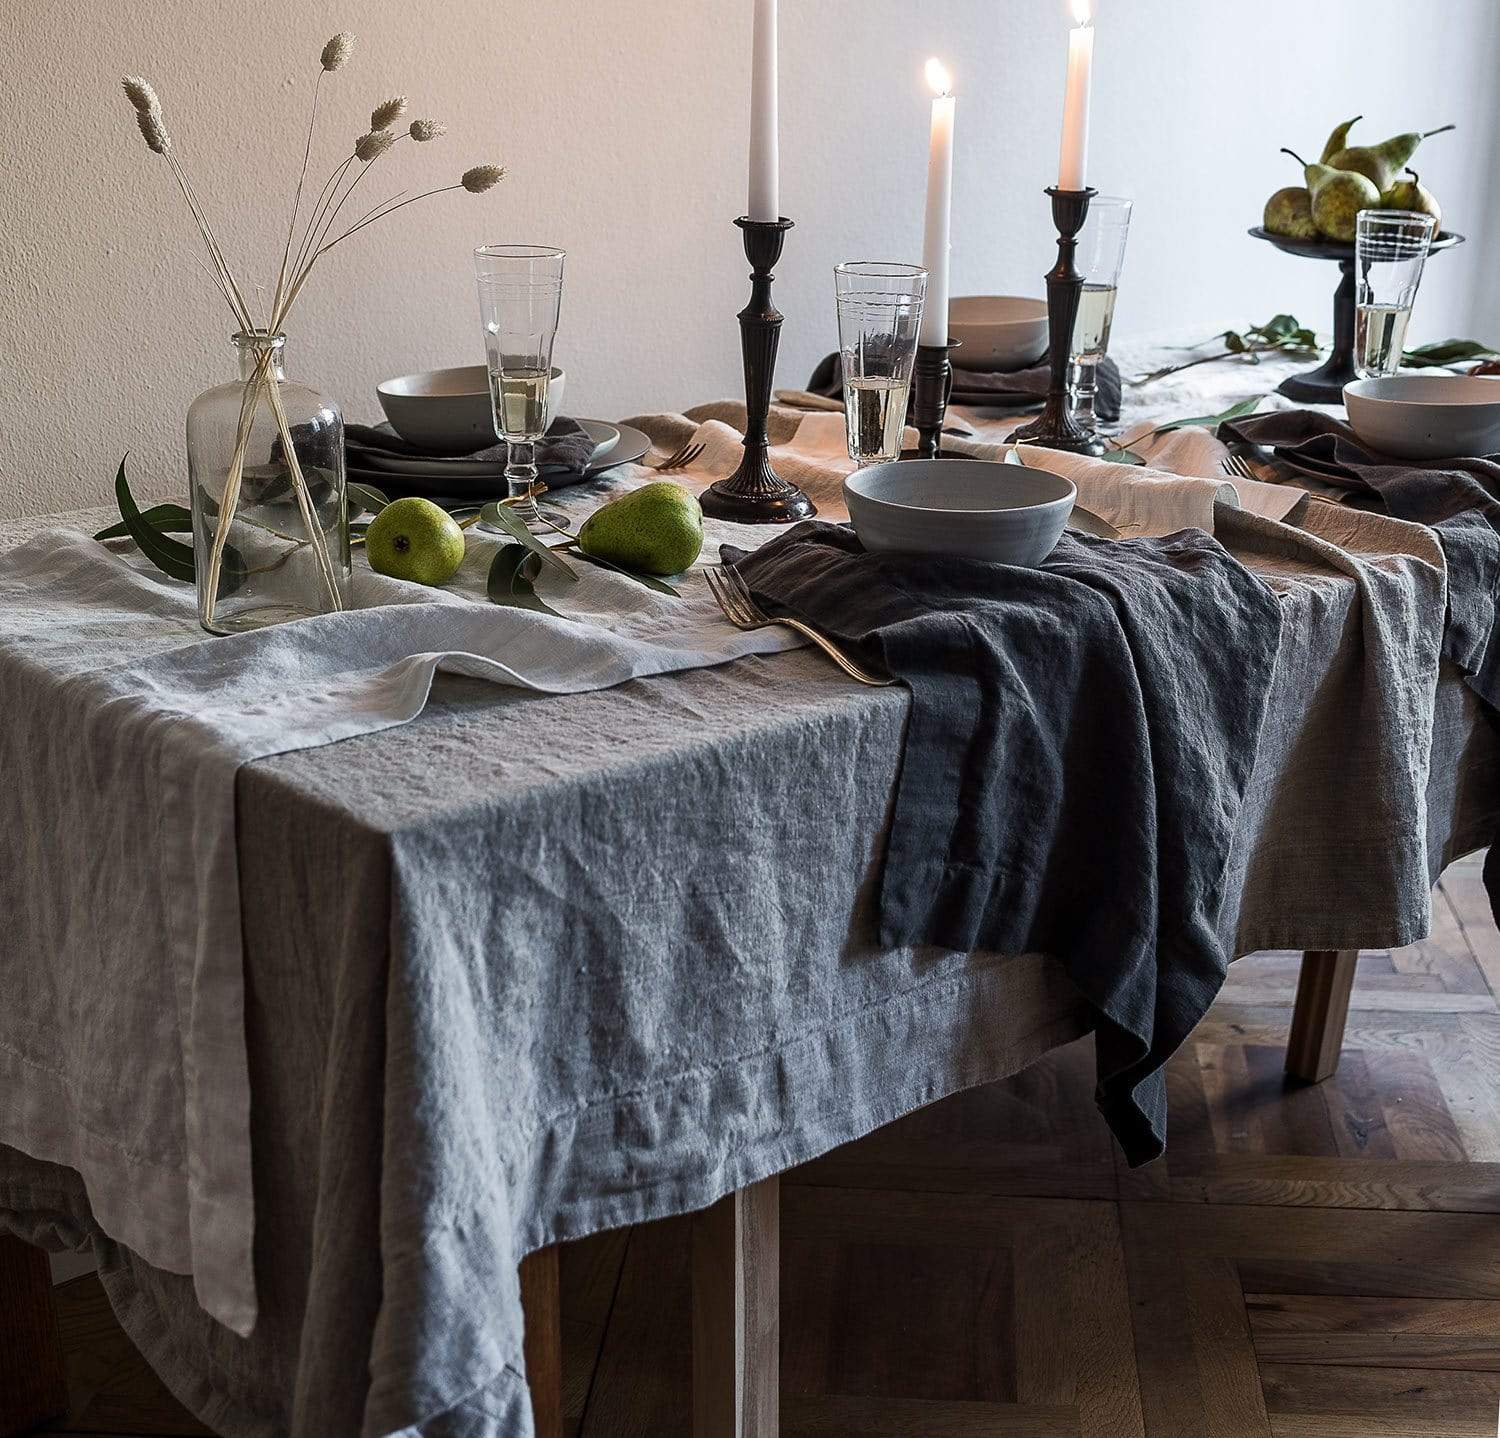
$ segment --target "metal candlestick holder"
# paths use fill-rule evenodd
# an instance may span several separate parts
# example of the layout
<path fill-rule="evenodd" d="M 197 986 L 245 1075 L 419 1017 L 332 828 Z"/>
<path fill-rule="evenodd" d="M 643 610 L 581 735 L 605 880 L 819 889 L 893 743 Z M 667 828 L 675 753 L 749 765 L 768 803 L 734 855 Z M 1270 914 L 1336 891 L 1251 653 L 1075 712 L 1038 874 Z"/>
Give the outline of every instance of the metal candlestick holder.
<path fill-rule="evenodd" d="M 1048 300 L 1051 383 L 1043 411 L 1035 420 L 1008 436 L 1011 443 L 1021 442 L 1088 455 L 1101 455 L 1109 447 L 1103 439 L 1082 429 L 1071 416 L 1067 392 L 1067 376 L 1074 330 L 1084 280 L 1073 265 L 1078 235 L 1086 219 L 1092 197 L 1098 192 L 1091 188 L 1075 191 L 1048 187 L 1054 223 L 1058 233 L 1058 262 L 1046 277 Z"/>
<path fill-rule="evenodd" d="M 940 454 L 942 432 L 953 383 L 953 373 L 950 355 L 961 343 L 951 339 L 940 345 L 918 345 L 913 372 L 913 398 L 912 419 L 919 435 L 919 442 L 912 457 L 923 459 L 937 458 Z"/>
<path fill-rule="evenodd" d="M 791 220 L 755 221 L 743 216 L 734 222 L 742 230 L 745 252 L 752 266 L 752 293 L 747 307 L 739 313 L 747 410 L 741 463 L 732 475 L 713 484 L 699 498 L 706 516 L 746 523 L 784 523 L 811 517 L 817 512 L 813 503 L 799 488 L 776 475 L 770 464 L 767 423 L 782 316 L 771 302 L 772 270 L 781 255 L 785 233 L 794 225 Z"/>

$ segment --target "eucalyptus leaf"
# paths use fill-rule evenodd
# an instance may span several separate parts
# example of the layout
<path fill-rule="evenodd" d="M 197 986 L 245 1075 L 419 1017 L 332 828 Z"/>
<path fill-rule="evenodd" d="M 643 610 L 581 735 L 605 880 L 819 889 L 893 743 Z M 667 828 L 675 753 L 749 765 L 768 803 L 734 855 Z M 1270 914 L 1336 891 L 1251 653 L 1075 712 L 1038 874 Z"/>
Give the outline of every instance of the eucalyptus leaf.
<path fill-rule="evenodd" d="M 349 482 L 346 486 L 346 494 L 352 508 L 357 505 L 360 512 L 378 513 L 392 502 L 383 492 L 371 486 L 355 482 Z"/>
<path fill-rule="evenodd" d="M 529 530 L 526 525 L 509 507 L 495 501 L 484 506 L 480 516 L 484 522 L 502 530 L 515 542 L 523 545 L 539 558 L 540 563 L 564 577 L 570 582 L 577 582 L 578 576 L 577 571 Z"/>
<path fill-rule="evenodd" d="M 141 512 L 141 518 L 148 524 L 161 532 L 177 532 L 190 531 L 192 527 L 191 513 L 186 507 L 173 503 L 163 503 Z M 101 541 L 130 537 L 130 530 L 123 521 L 94 534 L 95 540 Z"/>
<path fill-rule="evenodd" d="M 1402 359 L 1404 365 L 1416 368 L 1446 366 L 1467 360 L 1490 358 L 1500 353 L 1483 343 L 1475 340 L 1451 338 L 1443 341 L 1432 342 L 1404 352 Z"/>
<path fill-rule="evenodd" d="M 1255 411 L 1266 396 L 1262 393 L 1242 401 L 1219 413 L 1205 416 L 1197 416 L 1174 420 L 1159 426 L 1152 431 L 1152 435 L 1189 427 L 1215 427 L 1222 423 L 1247 415 Z"/>
<path fill-rule="evenodd" d="M 639 583 L 652 590 L 673 597 L 680 597 L 680 591 L 657 577 L 632 570 L 610 560 L 575 549 L 573 553 L 575 557 L 589 563 L 618 573 Z"/>
<path fill-rule="evenodd" d="M 115 481 L 116 498 L 126 530 L 143 554 L 158 568 L 172 577 L 189 583 L 193 582 L 195 573 L 193 551 L 191 547 L 166 537 L 147 523 L 137 506 L 131 493 L 126 475 L 127 454 L 120 462 Z"/>
<path fill-rule="evenodd" d="M 1142 456 L 1132 450 L 1126 449 L 1111 449 L 1098 457 L 1108 462 L 1125 465 L 1143 466 L 1146 462 Z"/>
<path fill-rule="evenodd" d="M 491 565 L 487 580 L 487 594 L 492 603 L 525 608 L 560 618 L 564 617 L 545 603 L 535 592 L 534 581 L 543 561 L 531 548 L 518 543 L 506 543 L 499 548 Z"/>

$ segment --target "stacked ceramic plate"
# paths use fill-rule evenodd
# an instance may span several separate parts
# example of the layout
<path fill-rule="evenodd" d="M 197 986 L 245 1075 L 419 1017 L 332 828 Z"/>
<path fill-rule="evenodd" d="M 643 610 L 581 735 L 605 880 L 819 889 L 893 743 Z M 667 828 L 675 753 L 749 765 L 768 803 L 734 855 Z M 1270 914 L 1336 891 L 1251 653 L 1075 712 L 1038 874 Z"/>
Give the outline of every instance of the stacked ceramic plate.
<path fill-rule="evenodd" d="M 378 488 L 392 497 L 415 495 L 452 504 L 470 504 L 504 495 L 504 450 L 494 435 L 487 371 L 483 365 L 429 371 L 382 382 L 377 391 L 388 422 L 375 428 L 373 443 L 349 442 L 348 478 Z M 647 437 L 635 428 L 582 418 L 573 422 L 585 429 L 593 447 L 581 469 L 546 464 L 546 444 L 539 445 L 541 478 L 567 476 L 572 484 L 644 456 L 651 446 Z M 564 376 L 556 369 L 550 385 L 554 404 L 560 400 Z M 390 450 L 379 448 L 378 439 L 388 434 L 393 444 Z"/>

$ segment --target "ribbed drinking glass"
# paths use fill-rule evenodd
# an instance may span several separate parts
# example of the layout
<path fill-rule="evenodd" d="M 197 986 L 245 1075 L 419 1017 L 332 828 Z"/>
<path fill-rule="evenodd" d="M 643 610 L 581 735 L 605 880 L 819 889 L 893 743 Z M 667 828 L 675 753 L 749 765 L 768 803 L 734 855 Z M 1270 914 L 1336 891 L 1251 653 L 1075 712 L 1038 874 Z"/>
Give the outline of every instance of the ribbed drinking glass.
<path fill-rule="evenodd" d="M 1356 236 L 1355 368 L 1361 379 L 1395 374 L 1401 363 L 1408 324 L 1436 223 L 1432 216 L 1405 211 L 1367 210 L 1358 213 Z"/>
<path fill-rule="evenodd" d="M 841 264 L 835 267 L 836 295 L 849 456 L 860 466 L 899 458 L 928 275 L 923 267 L 906 263 L 860 261 Z"/>

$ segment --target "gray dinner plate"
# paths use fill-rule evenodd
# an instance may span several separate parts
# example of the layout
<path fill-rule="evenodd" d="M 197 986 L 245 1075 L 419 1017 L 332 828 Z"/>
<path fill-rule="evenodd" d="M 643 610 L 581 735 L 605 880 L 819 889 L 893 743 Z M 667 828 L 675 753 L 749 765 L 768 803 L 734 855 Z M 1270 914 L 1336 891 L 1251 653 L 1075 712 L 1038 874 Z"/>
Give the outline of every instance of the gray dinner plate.
<path fill-rule="evenodd" d="M 504 473 L 490 473 L 483 476 L 463 477 L 445 473 L 441 478 L 375 471 L 361 466 L 348 469 L 348 479 L 375 487 L 392 498 L 414 495 L 452 506 L 470 504 L 504 496 L 505 491 Z M 650 451 L 650 441 L 644 433 L 630 426 L 618 426 L 619 440 L 603 455 L 596 451 L 583 476 L 560 488 L 559 492 L 620 465 L 636 462 Z M 543 470 L 540 477 L 547 480 L 547 472 Z"/>
<path fill-rule="evenodd" d="M 365 451 L 360 455 L 361 467 L 387 474 L 431 479 L 490 478 L 503 473 L 503 461 L 440 457 L 430 458 L 386 455 Z M 590 471 L 607 455 L 611 455 L 621 442 L 621 428 L 607 422 L 578 418 L 577 423 L 589 434 L 594 443 L 594 450 L 589 466 Z"/>

